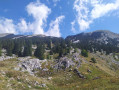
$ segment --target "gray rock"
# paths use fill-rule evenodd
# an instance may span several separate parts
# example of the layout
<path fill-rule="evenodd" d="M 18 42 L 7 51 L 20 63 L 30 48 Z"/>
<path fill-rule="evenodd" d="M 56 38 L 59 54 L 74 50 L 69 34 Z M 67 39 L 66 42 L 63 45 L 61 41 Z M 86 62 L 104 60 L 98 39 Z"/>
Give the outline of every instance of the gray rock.
<path fill-rule="evenodd" d="M 74 66 L 75 64 L 72 60 L 72 59 L 65 57 L 61 57 L 63 58 L 59 59 L 54 67 L 56 69 L 64 69 L 64 70 L 70 67 L 70 66 Z"/>
<path fill-rule="evenodd" d="M 36 71 L 34 70 L 39 70 L 43 68 L 41 66 L 43 62 L 46 62 L 46 60 L 32 59 L 26 58 L 28 59 L 24 58 L 24 60 L 19 59 L 23 62 L 20 62 L 18 66 L 20 67 L 18 68 L 22 68 L 22 71 L 27 71 L 31 74 L 32 74 Z"/>
<path fill-rule="evenodd" d="M 88 69 L 87 68 L 87 72 L 92 73 L 92 71 Z"/>
<path fill-rule="evenodd" d="M 74 69 L 74 73 L 75 73 L 80 77 L 78 78 L 83 78 L 84 80 L 85 76 L 80 73 L 77 69 Z"/>

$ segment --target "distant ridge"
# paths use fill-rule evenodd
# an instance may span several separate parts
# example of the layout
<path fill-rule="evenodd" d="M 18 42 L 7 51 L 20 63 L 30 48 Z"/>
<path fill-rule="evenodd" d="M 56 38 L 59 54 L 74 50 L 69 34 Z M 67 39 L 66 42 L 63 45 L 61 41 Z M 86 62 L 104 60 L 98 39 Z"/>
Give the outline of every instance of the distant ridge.
<path fill-rule="evenodd" d="M 77 38 L 82 36 L 82 38 L 84 37 L 87 38 L 85 37 L 89 38 L 88 37 L 96 38 L 100 38 L 104 39 L 101 37 L 105 37 L 113 39 L 118 38 L 119 38 L 119 34 L 112 32 L 108 30 L 96 30 L 96 31 L 84 33 L 85 32 L 74 35 L 70 35 L 66 37 L 66 39 L 69 38 L 73 38 L 73 37 Z M 16 35 L 12 33 L 2 33 L 4 34 L 0 34 L 0 38 L 13 38 L 14 39 L 26 37 L 24 38 L 40 37 L 51 37 L 53 36 L 48 36 L 41 34 L 25 35 Z"/>
<path fill-rule="evenodd" d="M 15 35 L 12 33 L 2 33 L 4 34 L 0 34 L 0 37 L 5 37 L 9 35 Z"/>

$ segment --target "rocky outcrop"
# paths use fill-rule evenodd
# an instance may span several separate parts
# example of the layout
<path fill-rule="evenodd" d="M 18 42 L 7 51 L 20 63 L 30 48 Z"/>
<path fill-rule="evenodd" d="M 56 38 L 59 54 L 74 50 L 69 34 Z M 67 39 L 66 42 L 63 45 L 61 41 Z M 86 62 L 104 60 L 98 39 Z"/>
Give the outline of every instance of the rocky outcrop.
<path fill-rule="evenodd" d="M 19 60 L 23 61 L 21 62 L 20 62 L 18 66 L 19 66 L 19 71 L 21 67 L 22 71 L 27 71 L 31 74 L 32 74 L 36 71 L 35 70 L 43 69 L 42 68 L 41 66 L 43 62 L 46 62 L 46 60 L 32 59 L 29 58 L 31 57 L 26 57 L 28 58 L 24 58 L 24 60 L 21 60 L 21 57 Z"/>
<path fill-rule="evenodd" d="M 79 57 L 79 53 L 75 53 L 69 57 L 67 56 L 63 57 L 58 60 L 56 60 L 56 64 L 55 64 L 54 68 L 60 70 L 60 69 L 64 69 L 64 70 L 68 68 L 75 67 L 79 67 L 81 63 L 81 58 Z"/>
<path fill-rule="evenodd" d="M 55 66 L 54 67 L 54 68 L 60 70 L 58 69 L 63 69 L 66 70 L 64 69 L 71 67 L 69 66 L 74 66 L 75 64 L 72 60 L 66 57 L 62 57 L 62 58 L 56 61 L 57 62 Z"/>
<path fill-rule="evenodd" d="M 35 73 L 37 70 L 40 70 L 45 72 L 50 71 L 48 70 L 52 68 L 54 72 L 55 71 L 64 70 L 68 69 L 72 69 L 74 67 L 78 68 L 78 66 L 79 68 L 82 62 L 82 60 L 79 55 L 80 53 L 80 49 L 77 54 L 77 52 L 70 55 L 69 55 L 62 57 L 59 59 L 54 60 L 50 61 L 45 60 L 41 60 L 34 58 L 34 59 L 31 57 L 21 57 L 17 59 L 20 61 L 21 61 L 18 66 L 20 67 L 15 69 L 17 70 L 21 70 L 20 69 L 23 71 L 27 71 L 31 74 Z"/>

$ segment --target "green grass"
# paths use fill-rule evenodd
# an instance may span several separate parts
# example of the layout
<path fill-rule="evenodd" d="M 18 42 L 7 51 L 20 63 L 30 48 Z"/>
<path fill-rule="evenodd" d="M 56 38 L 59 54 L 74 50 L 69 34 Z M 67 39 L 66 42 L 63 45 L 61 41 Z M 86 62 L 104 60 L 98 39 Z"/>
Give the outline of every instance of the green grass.
<path fill-rule="evenodd" d="M 105 89 L 109 90 L 113 89 L 114 90 L 118 90 L 119 88 L 119 78 L 116 78 L 111 76 L 103 71 L 96 69 L 94 68 L 96 67 L 89 66 L 92 72 L 93 73 L 87 73 L 86 69 L 88 68 L 85 65 L 79 69 L 81 73 L 86 76 L 86 79 L 80 79 L 77 75 L 72 72 L 60 72 L 60 74 L 58 73 L 55 77 L 54 75 L 53 82 L 54 88 L 53 86 L 49 86 L 49 88 L 52 88 L 54 90 L 95 90 L 93 89 L 100 90 L 105 90 Z M 101 78 L 97 79 L 94 80 L 92 79 L 96 77 L 100 77 Z M 72 75 L 72 77 L 69 76 Z"/>
<path fill-rule="evenodd" d="M 0 90 L 8 90 L 8 88 L 12 88 L 14 90 L 119 90 L 119 78 L 114 75 L 119 74 L 118 70 L 117 71 L 113 71 L 113 68 L 114 69 L 118 69 L 119 68 L 119 67 L 112 64 L 111 69 L 110 66 L 108 66 L 106 61 L 99 58 L 100 57 L 95 57 L 97 61 L 97 63 L 95 64 L 90 62 L 91 59 L 93 55 L 89 53 L 89 57 L 85 57 L 87 58 L 81 56 L 81 58 L 85 59 L 88 63 L 84 62 L 82 62 L 82 64 L 78 69 L 82 75 L 83 74 L 86 78 L 87 79 L 82 79 L 77 76 L 77 74 L 76 74 L 72 71 L 69 72 L 69 69 L 68 69 L 65 71 L 62 70 L 58 72 L 53 72 L 52 68 L 50 71 L 51 72 L 54 74 L 50 75 L 46 75 L 45 73 L 41 74 L 41 71 L 40 71 L 37 73 L 38 77 L 35 77 L 24 72 L 16 71 L 13 69 L 18 66 L 16 65 L 20 62 L 16 59 L 12 59 L 3 61 L 0 61 Z M 44 83 L 48 86 L 44 88 L 42 87 L 37 86 L 39 85 L 34 85 L 34 83 L 37 81 L 39 84 Z M 42 67 L 46 67 L 50 69 L 50 63 L 51 65 L 52 61 L 51 59 L 51 63 L 49 59 L 48 64 L 49 65 L 44 65 L 47 63 L 43 63 L 42 66 Z M 52 79 L 50 80 L 47 79 L 48 77 L 52 77 Z M 87 72 L 88 68 L 91 72 L 92 73 Z M 94 79 L 97 77 L 99 77 L 99 79 Z M 72 69 L 75 67 L 71 67 Z M 7 85 L 10 84 L 10 86 Z M 28 87 L 30 86 L 31 88 Z"/>

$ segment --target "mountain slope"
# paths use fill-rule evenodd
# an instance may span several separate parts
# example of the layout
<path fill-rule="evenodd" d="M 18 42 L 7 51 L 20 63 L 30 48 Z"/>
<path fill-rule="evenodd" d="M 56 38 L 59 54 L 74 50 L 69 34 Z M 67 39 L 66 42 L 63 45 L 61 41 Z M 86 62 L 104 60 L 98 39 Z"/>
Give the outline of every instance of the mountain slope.
<path fill-rule="evenodd" d="M 70 36 L 67 37 L 66 40 L 70 41 L 76 45 L 76 47 L 81 48 L 92 51 L 95 51 L 93 50 L 98 51 L 96 50 L 100 51 L 102 50 L 108 52 L 106 53 L 119 52 L 119 34 L 114 33 L 106 30 L 97 30 L 97 31 L 86 33 L 81 33 L 76 35 Z"/>
<path fill-rule="evenodd" d="M 103 30 L 97 30 L 97 31 L 86 33 L 81 33 L 76 35 L 70 36 L 69 36 L 65 39 L 68 39 L 72 41 L 73 42 L 77 40 L 83 41 L 84 40 L 94 41 L 98 42 L 98 41 L 103 43 L 104 41 L 105 44 L 109 43 L 108 41 L 112 40 L 112 39 L 116 41 L 117 42 L 119 42 L 119 34 L 114 33 L 109 31 Z M 107 42 L 108 43 L 106 43 L 106 42 Z"/>
<path fill-rule="evenodd" d="M 102 55 L 99 53 L 89 53 L 89 57 L 85 57 L 81 56 L 79 52 L 75 52 L 77 53 L 73 53 L 66 56 L 64 57 L 68 57 L 67 61 L 68 60 L 71 58 L 78 58 L 81 62 L 80 67 L 77 67 L 77 70 L 86 78 L 81 78 L 72 70 L 76 67 L 74 66 L 70 67 L 64 70 L 59 70 L 61 69 L 55 70 L 55 68 L 51 68 L 56 62 L 54 64 L 54 60 L 50 60 L 46 61 L 41 60 L 39 61 L 44 63 L 40 63 L 40 64 L 42 68 L 40 69 L 36 69 L 36 73 L 34 77 L 34 75 L 30 75 L 28 71 L 33 66 L 29 66 L 29 69 L 24 70 L 26 71 L 21 70 L 25 67 L 22 64 L 22 66 L 19 70 L 18 68 L 20 63 L 21 65 L 22 61 L 19 60 L 19 58 L 12 59 L 1 61 L 0 62 L 0 81 L 1 79 L 0 86 L 0 90 L 8 90 L 9 87 L 9 89 L 18 90 L 37 90 L 41 89 L 46 90 L 81 90 L 95 90 L 93 89 L 102 90 L 106 90 L 104 89 L 111 90 L 118 90 L 119 88 L 119 77 L 118 79 L 119 70 L 114 70 L 114 68 L 109 64 L 111 63 L 107 62 L 105 58 L 112 57 L 110 56 L 103 55 L 104 58 L 100 57 L 98 57 Z M 97 62 L 98 63 L 94 63 L 90 62 L 90 61 L 92 57 L 95 57 Z M 28 64 L 30 65 L 30 60 L 34 60 L 34 63 L 36 59 L 32 57 L 30 58 L 32 59 L 28 59 L 29 60 Z M 78 63 L 77 60 L 78 59 L 72 59 L 72 61 Z M 22 62 L 24 63 L 28 61 L 26 60 Z M 33 72 L 35 73 L 35 69 Z M 48 71 L 44 71 L 47 70 L 48 68 Z M 64 65 L 61 63 L 60 63 L 60 64 Z M 73 56 L 76 55 L 78 56 Z M 27 60 L 27 56 L 26 58 Z"/>
<path fill-rule="evenodd" d="M 41 34 L 31 35 L 18 35 L 7 33 L 2 33 L 4 34 L 0 34 L 0 38 L 12 39 L 25 38 L 40 37 L 49 37 Z"/>
<path fill-rule="evenodd" d="M 47 90 L 88 90 L 106 90 L 104 89 L 111 90 L 119 90 L 119 53 L 114 53 L 107 55 L 103 52 L 101 52 L 97 51 L 101 49 L 108 50 L 112 52 L 114 52 L 111 50 L 115 50 L 119 51 L 118 46 L 114 43 L 115 41 L 118 45 L 118 34 L 113 33 L 108 31 L 94 31 L 96 32 L 86 33 L 82 33 L 78 35 L 70 36 L 66 38 L 66 42 L 63 38 L 50 37 L 50 38 L 45 36 L 39 35 L 24 36 L 12 35 L 0 35 L 3 37 L 8 37 L 10 40 L 5 39 L 5 40 L 1 38 L 2 46 L 3 50 L 2 51 L 2 55 L 0 58 L 0 90 L 6 90 L 10 89 L 17 90 L 36 90 L 40 89 Z M 8 54 L 5 54 L 4 49 L 8 50 L 9 52 L 10 45 L 11 47 L 14 41 L 14 44 L 11 48 L 15 53 L 18 48 L 19 47 L 15 47 L 15 45 L 20 45 L 20 43 L 23 48 L 26 44 L 30 43 L 32 52 L 34 52 L 37 47 L 37 45 L 42 44 L 44 44 L 45 56 L 43 60 L 38 59 L 38 57 L 35 57 L 34 54 L 33 54 L 29 56 L 20 55 L 22 56 L 17 56 L 17 54 L 12 56 L 8 56 Z M 97 49 L 95 52 L 88 52 L 85 50 L 81 50 L 84 49 L 90 50 L 90 48 Z M 81 51 L 86 51 L 88 55 L 85 58 Z M 92 61 L 92 58 L 95 59 L 95 62 Z M 67 39 L 69 42 L 69 40 L 73 43 L 67 42 Z M 15 48 L 15 52 L 14 50 L 13 47 Z M 105 43 L 105 41 L 107 42 L 109 43 Z M 21 51 L 21 49 L 18 50 Z"/>

